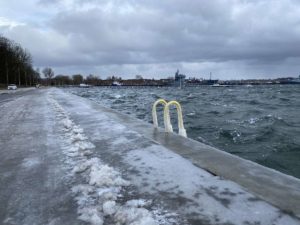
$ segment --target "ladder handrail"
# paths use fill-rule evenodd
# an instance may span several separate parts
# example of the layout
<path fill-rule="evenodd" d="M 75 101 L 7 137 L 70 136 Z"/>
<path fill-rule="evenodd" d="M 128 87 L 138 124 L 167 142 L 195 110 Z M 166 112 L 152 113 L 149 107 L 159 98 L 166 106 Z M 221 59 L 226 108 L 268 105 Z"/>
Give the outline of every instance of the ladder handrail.
<path fill-rule="evenodd" d="M 178 123 L 179 135 L 184 136 L 182 137 L 187 137 L 186 131 L 184 127 L 182 113 L 182 109 L 180 104 L 176 101 L 172 101 L 168 102 L 163 99 L 158 99 L 158 100 L 154 102 L 152 109 L 152 114 L 154 127 L 157 128 L 158 128 L 157 112 L 156 109 L 157 105 L 160 104 L 164 105 L 164 120 L 165 132 L 173 132 L 173 130 L 170 117 L 170 112 L 169 108 L 171 105 L 175 105 L 177 110 L 178 119 Z"/>
<path fill-rule="evenodd" d="M 164 105 L 164 107 L 166 106 L 167 102 L 163 99 L 158 99 L 158 100 L 154 102 L 152 109 L 152 114 L 154 127 L 157 128 L 158 128 L 157 112 L 156 109 L 157 105 L 160 104 Z"/>
<path fill-rule="evenodd" d="M 178 122 L 179 135 L 184 136 L 182 137 L 187 137 L 186 131 L 184 127 L 182 113 L 182 109 L 180 104 L 176 101 L 169 101 L 165 106 L 164 111 L 165 129 L 166 132 L 173 132 L 173 129 L 171 124 L 169 108 L 171 105 L 175 105 L 177 110 Z"/>

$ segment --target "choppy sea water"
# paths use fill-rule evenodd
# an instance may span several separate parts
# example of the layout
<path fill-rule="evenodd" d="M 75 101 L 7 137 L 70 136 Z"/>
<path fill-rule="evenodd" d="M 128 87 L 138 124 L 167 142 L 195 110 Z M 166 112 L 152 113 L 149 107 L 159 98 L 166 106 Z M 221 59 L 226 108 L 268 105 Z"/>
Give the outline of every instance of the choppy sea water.
<path fill-rule="evenodd" d="M 84 89 L 80 88 L 66 88 L 65 90 L 72 93 L 89 99 L 124 113 L 132 115 L 147 122 L 152 123 L 151 109 L 154 102 L 159 98 L 163 98 L 167 100 L 176 100 L 180 102 L 183 108 L 184 124 L 187 131 L 188 137 L 215 147 L 228 152 L 280 171 L 287 174 L 300 178 L 300 85 L 269 85 L 265 86 L 256 86 L 248 87 L 244 86 L 224 87 L 212 87 L 208 86 L 192 87 L 186 87 L 182 89 L 172 88 L 159 88 L 153 87 L 145 88 L 137 87 L 133 88 L 117 87 L 112 88 L 96 87 Z M 175 108 L 172 115 L 173 123 L 173 127 L 177 126 L 176 122 Z M 158 117 L 162 118 L 162 107 L 158 107 Z M 164 126 L 161 118 L 159 122 L 160 126 Z"/>

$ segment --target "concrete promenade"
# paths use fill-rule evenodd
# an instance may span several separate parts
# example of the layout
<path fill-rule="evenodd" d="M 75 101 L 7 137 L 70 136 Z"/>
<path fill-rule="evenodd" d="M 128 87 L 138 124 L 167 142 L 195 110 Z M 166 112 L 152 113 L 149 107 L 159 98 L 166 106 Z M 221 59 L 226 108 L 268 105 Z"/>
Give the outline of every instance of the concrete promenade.
<path fill-rule="evenodd" d="M 62 89 L 50 88 L 48 89 L 36 89 L 0 95 L 0 224 L 9 225 L 21 224 L 36 225 L 116 224 L 146 225 L 159 224 L 246 224 L 281 225 L 300 224 L 300 180 L 239 158 L 198 142 L 171 134 L 167 135 L 161 130 L 154 130 L 152 125 L 104 107 L 80 97 L 65 93 Z"/>

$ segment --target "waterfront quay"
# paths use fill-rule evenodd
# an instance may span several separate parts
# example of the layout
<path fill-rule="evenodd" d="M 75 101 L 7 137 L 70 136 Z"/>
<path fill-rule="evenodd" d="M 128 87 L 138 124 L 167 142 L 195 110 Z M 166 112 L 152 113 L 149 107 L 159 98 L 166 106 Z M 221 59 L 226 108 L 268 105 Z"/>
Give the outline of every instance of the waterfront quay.
<path fill-rule="evenodd" d="M 67 224 L 139 224 L 143 225 L 162 224 L 283 224 L 300 224 L 300 180 L 254 163 L 193 140 L 170 133 L 165 133 L 163 129 L 154 129 L 153 125 L 115 111 L 88 100 L 65 92 L 61 89 L 53 88 L 42 88 L 0 95 L 0 224 L 47 224 L 52 225 Z"/>

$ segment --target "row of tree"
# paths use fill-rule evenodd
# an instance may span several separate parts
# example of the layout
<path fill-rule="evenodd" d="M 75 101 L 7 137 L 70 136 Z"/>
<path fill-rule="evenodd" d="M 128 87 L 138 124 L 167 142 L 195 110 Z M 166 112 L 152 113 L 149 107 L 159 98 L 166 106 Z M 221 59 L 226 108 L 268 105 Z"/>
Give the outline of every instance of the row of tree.
<path fill-rule="evenodd" d="M 104 86 L 119 85 L 119 84 L 131 86 L 144 85 L 155 85 L 153 86 L 161 85 L 159 86 L 165 85 L 165 82 L 163 81 L 154 80 L 154 78 L 150 79 L 145 79 L 140 75 L 136 75 L 134 79 L 128 79 L 124 80 L 120 77 L 116 76 L 109 76 L 105 79 L 102 79 L 99 77 L 91 74 L 86 77 L 83 76 L 79 74 L 71 75 L 73 76 L 66 75 L 62 75 L 50 76 L 46 74 L 50 74 L 52 73 L 46 71 L 52 71 L 52 69 L 50 68 L 46 68 L 42 71 L 46 79 L 42 79 L 42 84 L 45 85 L 61 86 L 70 85 L 78 85 L 83 84 L 81 83 L 88 84 L 94 86 Z M 172 76 L 171 80 L 174 79 Z M 167 79 L 163 79 L 161 80 L 165 80 Z"/>
<path fill-rule="evenodd" d="M 44 71 L 46 68 L 42 71 L 46 78 L 46 80 L 44 80 L 44 84 L 55 85 L 55 86 L 66 85 L 79 85 L 83 83 L 91 85 L 100 85 L 102 82 L 102 80 L 98 77 L 94 75 L 91 75 L 91 74 L 84 78 L 81 74 L 76 74 L 71 76 L 65 75 L 56 75 L 56 76 L 52 78 L 48 78 L 50 77 L 46 75 Z"/>
<path fill-rule="evenodd" d="M 15 84 L 19 86 L 32 86 L 40 83 L 44 85 L 78 85 L 82 83 L 93 85 L 109 85 L 115 82 L 119 82 L 123 81 L 121 77 L 113 76 L 108 77 L 104 80 L 94 75 L 88 75 L 85 79 L 82 75 L 78 74 L 72 76 L 64 75 L 59 75 L 55 76 L 54 71 L 50 67 L 46 67 L 41 71 L 45 78 L 41 80 L 39 69 L 34 70 L 32 63 L 32 57 L 30 53 L 19 44 L 5 37 L 0 35 L 0 86 L 11 84 Z M 135 80 L 143 80 L 142 76 L 137 75 Z"/>
<path fill-rule="evenodd" d="M 39 71 L 34 71 L 32 64 L 32 58 L 29 52 L 25 49 L 19 44 L 5 37 L 0 35 L 0 84 L 4 84 L 8 85 L 8 84 L 12 83 L 16 84 L 20 86 L 29 86 L 34 85 L 39 82 L 40 78 Z"/>

